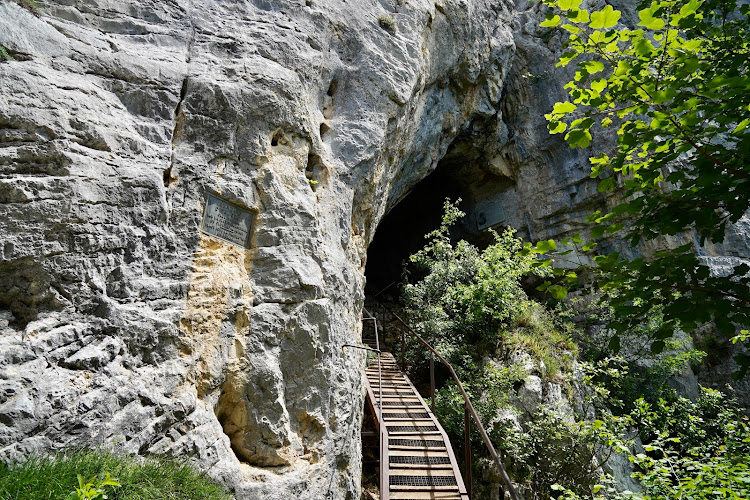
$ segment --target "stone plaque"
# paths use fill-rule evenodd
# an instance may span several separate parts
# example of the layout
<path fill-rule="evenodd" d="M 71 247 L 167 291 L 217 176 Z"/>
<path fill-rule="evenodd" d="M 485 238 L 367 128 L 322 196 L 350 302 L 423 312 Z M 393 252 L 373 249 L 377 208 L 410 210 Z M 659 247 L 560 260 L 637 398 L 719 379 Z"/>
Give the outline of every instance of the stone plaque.
<path fill-rule="evenodd" d="M 212 194 L 208 194 L 200 230 L 205 233 L 226 241 L 250 249 L 250 240 L 252 232 L 254 213 L 231 203 Z"/>

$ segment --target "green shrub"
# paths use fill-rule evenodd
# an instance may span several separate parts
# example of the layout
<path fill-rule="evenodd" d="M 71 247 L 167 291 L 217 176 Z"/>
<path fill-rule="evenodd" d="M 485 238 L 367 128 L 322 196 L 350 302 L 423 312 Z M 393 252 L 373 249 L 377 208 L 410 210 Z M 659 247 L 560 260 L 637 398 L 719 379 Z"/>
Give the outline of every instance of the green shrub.
<path fill-rule="evenodd" d="M 446 200 L 444 217 L 440 227 L 426 236 L 428 241 L 424 248 L 410 257 L 412 267 L 410 276 L 418 277 L 403 285 L 402 302 L 410 324 L 433 345 L 461 372 L 462 379 L 474 379 L 484 368 L 482 359 L 488 355 L 497 358 L 509 358 L 514 351 L 524 351 L 545 365 L 546 376 L 550 377 L 569 367 L 576 345 L 571 341 L 569 328 L 547 311 L 544 306 L 529 299 L 521 284 L 521 278 L 531 274 L 545 276 L 550 273 L 549 269 L 537 266 L 536 256 L 522 253 L 523 244 L 509 228 L 501 234 L 494 233 L 495 242 L 483 250 L 465 241 L 452 242 L 449 235 L 450 228 L 463 214 L 456 205 Z M 411 366 L 422 366 L 425 361 L 423 349 L 413 342 L 407 352 Z"/>
<path fill-rule="evenodd" d="M 580 345 L 583 359 L 593 364 L 598 364 L 600 369 L 591 373 L 591 383 L 606 388 L 610 393 L 604 405 L 607 410 L 620 414 L 632 411 L 634 402 L 640 398 L 652 403 L 662 398 L 672 402 L 679 396 L 673 387 L 673 380 L 682 374 L 685 369 L 702 362 L 706 355 L 703 350 L 695 349 L 690 337 L 685 334 L 664 340 L 658 338 L 662 323 L 660 308 L 654 307 L 649 322 L 631 330 L 617 334 L 607 329 L 595 333 L 582 326 L 577 332 L 586 331 L 584 335 L 574 334 L 575 339 Z M 611 312 L 607 306 L 584 304 L 572 301 L 582 323 L 590 327 L 592 323 L 602 325 L 611 319 Z M 618 356 L 612 356 L 610 346 L 614 340 L 622 344 Z M 654 342 L 659 342 L 663 345 L 656 354 L 653 349 Z"/>
<path fill-rule="evenodd" d="M 652 404 L 642 399 L 636 401 L 634 410 L 625 416 L 593 422 L 600 430 L 611 425 L 610 441 L 616 449 L 626 453 L 637 470 L 632 476 L 638 480 L 644 490 L 638 493 L 617 490 L 611 478 L 607 478 L 593 489 L 593 498 L 623 500 L 733 499 L 737 500 L 750 498 L 750 428 L 748 417 L 742 414 L 737 402 L 714 390 L 704 389 L 697 403 L 679 397 L 673 404 L 661 399 Z M 636 428 L 643 446 L 636 446 L 621 439 L 622 428 Z M 562 486 L 556 486 L 562 499 L 592 498 L 592 495 L 581 495 Z"/>
<path fill-rule="evenodd" d="M 596 432 L 573 418 L 544 408 L 519 430 L 514 415 L 519 411 L 512 405 L 511 398 L 530 373 L 519 360 L 524 352 L 535 361 L 542 376 L 560 383 L 569 389 L 567 381 L 577 350 L 571 338 L 572 328 L 559 310 L 550 311 L 543 305 L 529 299 L 520 281 L 528 275 L 547 276 L 551 270 L 538 266 L 534 254 L 523 253 L 523 242 L 510 230 L 494 234 L 495 242 L 483 250 L 465 241 L 452 242 L 448 230 L 463 214 L 454 203 L 447 201 L 441 227 L 428 234 L 426 246 L 410 258 L 412 280 L 403 287 L 402 302 L 410 324 L 453 365 L 495 446 L 508 461 L 508 469 L 515 480 L 533 489 L 540 498 L 549 497 L 552 483 L 568 478 L 576 483 L 576 492 L 590 488 L 596 478 L 592 458 L 597 449 Z M 452 380 L 437 388 L 436 414 L 456 444 L 463 440 L 463 400 Z M 413 343 L 407 351 L 410 364 L 419 373 L 426 373 L 424 349 Z M 477 455 L 486 449 L 477 431 L 471 437 Z"/>
<path fill-rule="evenodd" d="M 0 62 L 11 61 L 9 60 L 14 60 L 13 56 L 9 54 L 7 48 L 1 45 L 0 46 Z"/>
<path fill-rule="evenodd" d="M 149 500 L 153 499 L 178 500 L 228 500 L 232 497 L 224 488 L 185 464 L 159 458 L 142 458 L 102 451 L 83 450 L 42 457 L 30 457 L 23 463 L 0 464 L 0 500 L 57 500 L 70 498 L 71 493 L 77 495 L 71 498 L 106 498 L 102 496 L 81 496 L 76 490 L 92 495 L 98 488 L 112 500 Z M 108 478 L 122 486 L 106 485 Z"/>
<path fill-rule="evenodd" d="M 377 17 L 379 26 L 383 29 L 391 34 L 395 34 L 397 30 L 397 24 L 395 20 L 387 15 L 383 14 Z"/>

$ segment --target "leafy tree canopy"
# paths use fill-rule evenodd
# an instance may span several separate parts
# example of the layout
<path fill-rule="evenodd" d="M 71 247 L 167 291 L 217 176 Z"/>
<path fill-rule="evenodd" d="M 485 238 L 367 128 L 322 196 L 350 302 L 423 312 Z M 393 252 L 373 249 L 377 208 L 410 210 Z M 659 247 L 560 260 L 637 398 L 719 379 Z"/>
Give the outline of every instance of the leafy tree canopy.
<path fill-rule="evenodd" d="M 750 266 L 739 259 L 722 274 L 714 272 L 695 255 L 698 246 L 723 242 L 728 225 L 739 221 L 750 208 L 750 42 L 748 34 L 750 6 L 733 0 L 657 0 L 640 6 L 637 27 L 620 25 L 621 13 L 608 5 L 594 12 L 581 7 L 581 0 L 544 0 L 553 8 L 541 26 L 564 29 L 568 35 L 566 49 L 557 66 L 577 65 L 574 79 L 565 86 L 569 93 L 569 101 L 557 103 L 547 116 L 550 133 L 563 135 L 571 147 L 587 148 L 599 128 L 616 128 L 617 146 L 614 152 L 591 157 L 591 178 L 599 178 L 598 191 L 615 193 L 616 204 L 607 211 L 598 211 L 590 215 L 592 243 L 578 236 L 562 241 L 581 252 L 596 253 L 595 240 L 615 234 L 633 246 L 667 235 L 682 237 L 685 244 L 674 249 L 658 252 L 650 258 L 629 259 L 617 252 L 593 257 L 595 264 L 579 274 L 576 284 L 588 279 L 612 306 L 614 314 L 610 327 L 621 333 L 647 320 L 657 305 L 663 314 L 663 325 L 655 334 L 654 350 L 658 352 L 677 327 L 689 331 L 712 321 L 718 331 L 730 337 L 750 324 Z M 741 354 L 736 358 L 743 374 L 750 366 L 750 357 Z M 526 251 L 544 254 L 552 249 L 547 241 Z M 617 350 L 619 337 L 614 337 L 612 347 Z M 556 258 L 567 252 L 556 251 Z"/>

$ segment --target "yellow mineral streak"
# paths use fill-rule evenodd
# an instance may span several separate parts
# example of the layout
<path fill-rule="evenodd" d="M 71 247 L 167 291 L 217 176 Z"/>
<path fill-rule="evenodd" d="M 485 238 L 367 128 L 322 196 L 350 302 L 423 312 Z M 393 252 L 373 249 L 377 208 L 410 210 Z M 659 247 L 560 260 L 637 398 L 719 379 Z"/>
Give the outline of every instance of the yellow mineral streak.
<path fill-rule="evenodd" d="M 229 358 L 231 363 L 238 362 L 244 351 L 244 338 L 249 332 L 249 323 L 246 310 L 252 305 L 252 290 L 250 276 L 252 265 L 252 251 L 217 239 L 201 233 L 200 245 L 195 254 L 185 312 L 180 322 L 180 328 L 184 332 L 187 348 L 183 350 L 182 355 L 191 357 L 193 361 L 195 381 L 199 397 L 203 397 L 211 390 L 219 386 L 226 371 L 225 360 Z M 221 325 L 227 319 L 228 307 L 230 298 L 239 298 L 245 306 L 236 314 L 235 321 L 234 338 L 226 339 L 220 338 Z"/>

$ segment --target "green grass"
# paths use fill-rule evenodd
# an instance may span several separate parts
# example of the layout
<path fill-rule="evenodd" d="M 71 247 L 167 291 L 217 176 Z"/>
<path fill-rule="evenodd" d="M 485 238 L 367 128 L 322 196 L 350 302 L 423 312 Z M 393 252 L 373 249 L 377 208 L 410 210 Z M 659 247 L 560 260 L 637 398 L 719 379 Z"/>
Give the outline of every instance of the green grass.
<path fill-rule="evenodd" d="M 382 14 L 377 19 L 379 24 L 381 28 L 393 35 L 397 30 L 397 24 L 395 20 L 389 16 Z"/>
<path fill-rule="evenodd" d="M 544 362 L 546 369 L 546 377 L 551 378 L 562 372 L 569 372 L 572 368 L 572 362 L 578 353 L 577 345 L 571 339 L 570 331 L 566 331 L 570 326 L 554 320 L 554 312 L 550 312 L 538 303 L 531 301 L 524 301 L 521 311 L 512 318 L 516 326 L 503 335 L 506 347 L 520 349 L 531 355 L 535 360 Z"/>
<path fill-rule="evenodd" d="M 9 53 L 5 47 L 1 45 L 0 46 L 0 62 L 1 62 L 7 61 L 15 59 Z"/>
<path fill-rule="evenodd" d="M 37 13 L 37 9 L 39 8 L 39 3 L 35 0 L 13 0 L 14 2 L 23 7 L 35 13 Z"/>
<path fill-rule="evenodd" d="M 94 475 L 101 479 L 108 473 L 122 485 L 118 488 L 107 487 L 109 500 L 209 500 L 229 500 L 233 498 L 224 488 L 185 464 L 159 458 L 142 459 L 126 455 L 120 455 L 105 451 L 85 450 L 44 457 L 31 457 L 25 462 L 8 465 L 0 463 L 0 500 L 63 500 L 78 487 L 77 474 L 87 480 Z"/>

